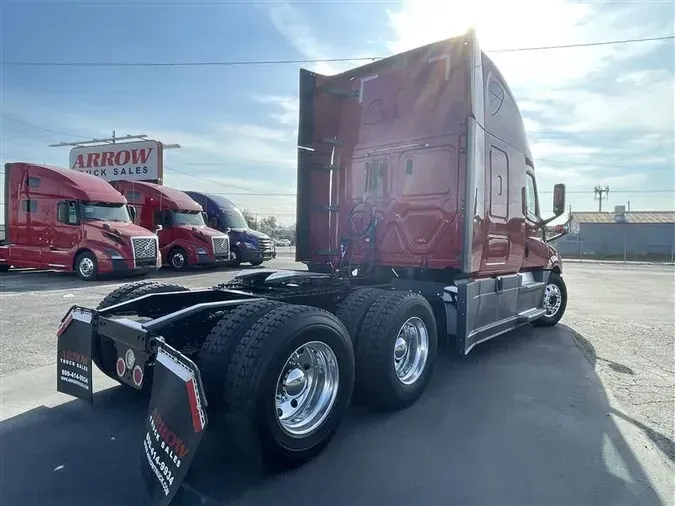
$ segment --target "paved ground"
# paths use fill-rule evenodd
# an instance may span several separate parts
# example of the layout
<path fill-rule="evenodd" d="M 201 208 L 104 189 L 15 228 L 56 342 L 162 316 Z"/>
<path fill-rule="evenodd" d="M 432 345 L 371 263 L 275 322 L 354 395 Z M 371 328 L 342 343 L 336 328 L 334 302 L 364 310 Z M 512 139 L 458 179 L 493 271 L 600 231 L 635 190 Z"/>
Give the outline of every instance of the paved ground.
<path fill-rule="evenodd" d="M 558 328 L 518 331 L 476 348 L 468 358 L 442 357 L 428 393 L 411 409 L 391 415 L 377 414 L 357 405 L 332 445 L 318 460 L 280 479 L 267 476 L 237 455 L 226 439 L 210 433 L 188 479 L 185 494 L 177 499 L 176 506 L 208 505 L 346 505 L 401 504 L 493 506 L 550 505 L 669 505 L 673 503 L 672 427 L 673 373 L 673 270 L 650 267 L 626 267 L 568 264 L 565 273 L 571 296 L 567 314 Z M 54 328 L 70 304 L 96 304 L 113 286 L 93 286 L 59 276 L 36 274 L 0 275 L 0 305 L 2 337 L 0 437 L 0 505 L 9 506 L 29 504 L 127 506 L 148 504 L 136 472 L 145 402 L 121 391 L 97 373 L 94 384 L 100 389 L 94 409 L 54 392 Z M 209 286 L 227 277 L 227 270 L 180 277 L 179 281 L 189 286 Z M 276 267 L 293 267 L 289 260 L 277 261 Z"/>
<path fill-rule="evenodd" d="M 675 463 L 675 268 L 664 266 L 570 264 L 565 265 L 565 277 L 570 289 L 569 305 L 562 322 L 571 328 L 600 376 L 616 396 L 619 402 L 630 409 L 630 414 L 668 456 Z"/>

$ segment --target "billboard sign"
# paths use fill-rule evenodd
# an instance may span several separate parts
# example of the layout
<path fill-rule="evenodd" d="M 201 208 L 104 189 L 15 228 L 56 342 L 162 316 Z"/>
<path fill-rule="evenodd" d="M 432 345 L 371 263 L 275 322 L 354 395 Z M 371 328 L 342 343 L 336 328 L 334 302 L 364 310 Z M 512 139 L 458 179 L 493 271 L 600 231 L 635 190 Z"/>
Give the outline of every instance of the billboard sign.
<path fill-rule="evenodd" d="M 69 165 L 71 169 L 95 175 L 107 181 L 125 180 L 154 182 L 161 183 L 163 176 L 163 150 L 160 142 L 152 140 L 143 140 L 145 141 L 76 147 L 71 149 L 69 157 Z"/>

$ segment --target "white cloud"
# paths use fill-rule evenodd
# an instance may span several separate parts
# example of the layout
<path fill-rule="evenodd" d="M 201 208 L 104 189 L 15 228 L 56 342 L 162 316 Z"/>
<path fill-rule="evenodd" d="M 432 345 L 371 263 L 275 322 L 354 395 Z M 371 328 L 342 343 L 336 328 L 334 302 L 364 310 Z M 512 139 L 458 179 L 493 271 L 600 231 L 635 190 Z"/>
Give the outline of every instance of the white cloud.
<path fill-rule="evenodd" d="M 566 159 L 583 160 L 587 160 L 592 156 L 603 152 L 603 148 L 577 144 L 570 142 L 559 142 L 548 140 L 537 141 L 531 142 L 531 148 L 532 154 L 535 159 L 542 158 L 546 159 L 550 158 L 557 159 L 561 158 Z"/>
<path fill-rule="evenodd" d="M 339 49 L 330 45 L 317 35 L 304 8 L 294 6 L 292 3 L 284 1 L 276 1 L 265 4 L 266 11 L 274 27 L 298 52 L 304 59 L 313 60 L 326 60 L 344 58 L 368 58 L 374 55 L 363 53 L 340 54 Z M 324 61 L 326 62 L 307 63 L 302 66 L 324 75 L 333 75 L 347 70 L 359 65 L 359 61 Z M 358 3 L 346 3 L 345 7 L 349 6 L 358 9 Z M 369 45 L 368 41 L 363 41 L 364 45 Z M 345 30 L 345 36 L 351 31 Z"/>
<path fill-rule="evenodd" d="M 298 52 L 308 59 L 317 60 L 335 58 L 331 54 L 331 50 L 314 33 L 304 11 L 287 2 L 272 2 L 267 6 L 269 17 L 277 31 L 285 37 Z M 331 62 L 312 64 L 313 69 L 318 73 L 331 75 L 340 72 L 340 66 Z"/>
<path fill-rule="evenodd" d="M 597 184 L 607 184 L 615 188 L 633 189 L 659 186 L 640 165 L 661 164 L 664 169 L 673 166 L 675 73 L 672 41 L 609 45 L 550 50 L 514 52 L 494 52 L 501 49 L 540 47 L 672 35 L 675 18 L 675 10 L 663 3 L 597 3 L 556 0 L 518 0 L 514 2 L 497 2 L 482 0 L 469 3 L 461 0 L 427 1 L 409 0 L 387 10 L 391 36 L 386 47 L 394 53 L 462 34 L 472 25 L 476 28 L 481 45 L 500 69 L 516 97 L 529 135 L 542 190 L 559 181 L 585 190 Z M 654 51 L 669 47 L 670 55 L 657 60 Z M 654 205 L 672 205 L 672 198 L 654 199 Z M 572 196 L 574 203 L 591 202 L 586 197 Z M 548 160 L 570 161 L 570 165 L 558 163 L 549 166 Z"/>

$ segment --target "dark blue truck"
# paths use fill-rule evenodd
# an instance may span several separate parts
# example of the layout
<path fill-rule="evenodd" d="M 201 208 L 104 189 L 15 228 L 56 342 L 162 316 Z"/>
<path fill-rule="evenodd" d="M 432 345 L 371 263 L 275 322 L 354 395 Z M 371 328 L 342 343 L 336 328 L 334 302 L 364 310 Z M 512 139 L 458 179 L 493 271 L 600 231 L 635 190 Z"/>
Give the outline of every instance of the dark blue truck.
<path fill-rule="evenodd" d="M 208 225 L 220 231 L 228 233 L 230 240 L 230 246 L 234 259 L 231 263 L 235 267 L 244 262 L 248 262 L 255 266 L 259 265 L 276 257 L 276 250 L 273 242 L 269 236 L 250 228 L 244 216 L 234 203 L 223 196 L 195 191 L 184 192 L 201 205 L 208 218 Z"/>

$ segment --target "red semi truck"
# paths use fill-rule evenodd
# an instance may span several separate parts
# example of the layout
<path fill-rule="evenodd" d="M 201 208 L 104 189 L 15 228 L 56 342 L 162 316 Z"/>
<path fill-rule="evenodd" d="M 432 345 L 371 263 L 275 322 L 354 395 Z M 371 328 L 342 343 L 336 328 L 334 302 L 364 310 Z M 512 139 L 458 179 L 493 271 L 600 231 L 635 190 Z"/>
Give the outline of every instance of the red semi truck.
<path fill-rule="evenodd" d="M 219 426 L 243 446 L 279 463 L 294 465 L 311 460 L 329 443 L 344 416 L 354 393 L 371 406 L 397 410 L 412 405 L 424 392 L 432 375 L 439 345 L 467 354 L 478 344 L 524 325 L 551 326 L 560 321 L 568 301 L 561 260 L 545 237 L 545 226 L 564 212 L 565 186 L 555 184 L 552 215 L 544 220 L 537 190 L 534 165 L 520 112 L 503 76 L 471 33 L 415 49 L 329 78 L 301 69 L 299 101 L 297 232 L 296 259 L 307 264 L 307 270 L 243 272 L 231 282 L 200 290 L 143 281 L 115 289 L 94 309 L 73 306 L 57 331 L 60 356 L 77 356 L 79 369 L 59 363 L 57 390 L 92 402 L 91 355 L 104 372 L 127 387 L 152 391 L 141 453 L 141 468 L 154 504 L 168 504 L 176 492 L 199 445 L 209 417 L 218 414 Z M 76 385 L 67 381 L 75 370 L 81 379 Z M 107 350 L 105 363 L 101 362 L 101 349 Z"/>
<path fill-rule="evenodd" d="M 28 163 L 6 163 L 5 168 L 5 194 L 4 198 L 5 236 L 0 238 L 0 271 L 8 271 L 10 266 L 76 272 L 81 279 L 91 281 L 104 274 L 120 274 L 143 275 L 158 269 L 161 264 L 157 236 L 132 223 L 133 209 L 128 206 L 125 198 L 106 182 L 94 176 L 66 169 Z"/>
<path fill-rule="evenodd" d="M 156 231 L 159 241 L 162 257 L 169 266 L 176 270 L 182 270 L 195 265 L 212 265 L 229 262 L 230 258 L 229 238 L 227 234 L 206 226 L 202 207 L 182 191 L 154 183 L 137 181 L 117 180 L 109 183 L 127 198 L 136 208 L 136 223 L 149 230 Z"/>

